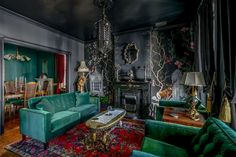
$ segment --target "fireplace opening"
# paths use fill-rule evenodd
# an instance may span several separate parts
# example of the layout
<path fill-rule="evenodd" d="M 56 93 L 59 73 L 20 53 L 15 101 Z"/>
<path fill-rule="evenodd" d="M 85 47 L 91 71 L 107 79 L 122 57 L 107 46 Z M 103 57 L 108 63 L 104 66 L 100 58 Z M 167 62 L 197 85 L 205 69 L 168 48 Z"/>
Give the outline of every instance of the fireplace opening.
<path fill-rule="evenodd" d="M 127 112 L 127 116 L 132 118 L 136 118 L 139 117 L 139 113 L 140 113 L 139 109 L 140 105 L 140 93 L 142 92 L 138 91 L 127 91 L 123 93 L 122 94 L 122 108 L 126 110 Z"/>
<path fill-rule="evenodd" d="M 124 102 L 125 100 L 124 104 L 125 110 L 128 112 L 136 112 L 137 108 L 136 103 L 137 105 L 137 100 L 136 96 L 129 95 L 125 95 Z"/>

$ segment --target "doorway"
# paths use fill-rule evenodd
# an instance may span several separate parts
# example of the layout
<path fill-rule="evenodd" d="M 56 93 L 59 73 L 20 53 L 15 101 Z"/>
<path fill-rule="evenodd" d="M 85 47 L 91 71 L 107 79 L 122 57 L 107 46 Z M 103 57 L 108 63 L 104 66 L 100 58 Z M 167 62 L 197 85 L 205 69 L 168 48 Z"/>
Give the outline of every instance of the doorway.
<path fill-rule="evenodd" d="M 16 89 L 20 88 L 18 87 L 16 82 L 21 82 L 25 83 L 35 81 L 33 82 L 38 82 L 39 78 L 41 80 L 41 76 L 43 75 L 47 76 L 42 79 L 50 80 L 49 88 L 47 95 L 58 94 L 63 92 L 63 93 L 68 91 L 68 60 L 69 53 L 58 50 L 43 47 L 35 46 L 28 46 L 12 42 L 5 42 L 1 40 L 1 63 L 1 105 L 0 116 L 1 120 L 0 122 L 1 126 L 0 130 L 0 134 L 4 132 L 4 123 L 12 120 L 17 122 L 17 117 L 19 120 L 19 110 L 6 110 L 5 105 L 5 98 L 4 83 L 7 81 L 13 81 Z"/>

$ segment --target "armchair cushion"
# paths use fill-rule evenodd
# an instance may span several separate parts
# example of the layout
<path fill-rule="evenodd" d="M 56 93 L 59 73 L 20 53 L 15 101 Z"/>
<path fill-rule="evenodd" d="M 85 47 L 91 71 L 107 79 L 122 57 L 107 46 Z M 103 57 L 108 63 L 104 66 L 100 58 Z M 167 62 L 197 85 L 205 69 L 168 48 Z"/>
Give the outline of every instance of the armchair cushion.
<path fill-rule="evenodd" d="M 170 144 L 160 141 L 156 140 L 146 137 L 143 139 L 142 150 L 142 151 L 150 153 L 155 155 L 162 156 L 167 156 L 183 157 L 187 157 L 188 155 L 188 154 L 185 149 L 180 148 Z"/>
<path fill-rule="evenodd" d="M 146 120 L 145 123 L 145 136 L 150 138 L 168 143 L 179 147 L 186 148 L 190 147 L 191 148 L 190 144 L 192 141 L 192 140 L 197 134 L 200 129 L 195 127 L 189 126 L 179 125 L 181 124 L 168 123 L 160 121 L 150 120 Z"/>
<path fill-rule="evenodd" d="M 226 125 L 221 121 L 214 118 L 209 118 L 211 119 L 208 119 L 203 127 L 195 137 L 192 142 L 193 146 L 192 153 L 196 155 L 211 156 L 215 156 L 220 154 L 227 157 L 236 156 L 236 133 L 230 127 Z"/>
<path fill-rule="evenodd" d="M 88 104 L 89 102 L 90 97 L 88 92 L 82 93 L 76 93 L 78 92 L 75 93 L 76 99 L 76 105 L 77 107 L 85 104 Z"/>

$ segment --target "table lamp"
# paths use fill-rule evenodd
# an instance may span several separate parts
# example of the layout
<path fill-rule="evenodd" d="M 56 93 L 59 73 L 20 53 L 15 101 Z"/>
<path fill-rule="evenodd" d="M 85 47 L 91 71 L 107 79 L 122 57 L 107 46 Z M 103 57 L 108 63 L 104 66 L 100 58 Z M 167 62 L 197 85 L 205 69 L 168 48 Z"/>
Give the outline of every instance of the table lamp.
<path fill-rule="evenodd" d="M 81 60 L 80 65 L 78 69 L 78 73 L 81 73 L 77 86 L 78 89 L 81 93 L 84 92 L 84 87 L 86 80 L 87 76 L 86 78 L 85 73 L 88 73 L 89 71 L 89 70 L 86 65 L 85 62 L 86 61 L 82 61 Z"/>
<path fill-rule="evenodd" d="M 191 86 L 192 88 L 192 98 L 190 107 L 189 111 L 189 115 L 191 119 L 196 120 L 196 121 L 199 120 L 199 114 L 196 109 L 196 105 L 199 99 L 197 97 L 197 87 L 203 86 L 207 85 L 205 83 L 204 77 L 202 72 L 188 72 L 186 73 L 185 74 L 182 83 L 187 86 Z"/>

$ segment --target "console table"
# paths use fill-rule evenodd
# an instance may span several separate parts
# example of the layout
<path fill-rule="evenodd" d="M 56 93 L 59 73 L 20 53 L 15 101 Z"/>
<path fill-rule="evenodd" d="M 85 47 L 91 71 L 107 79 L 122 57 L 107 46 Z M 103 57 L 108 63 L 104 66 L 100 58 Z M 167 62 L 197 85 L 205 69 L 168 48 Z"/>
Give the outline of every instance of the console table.
<path fill-rule="evenodd" d="M 163 117 L 163 121 L 168 122 L 180 124 L 191 126 L 198 127 L 202 127 L 204 124 L 205 120 L 203 116 L 201 114 L 200 116 L 200 120 L 196 121 L 192 120 L 187 114 L 187 109 L 185 108 L 177 108 L 169 107 L 165 107 Z"/>

